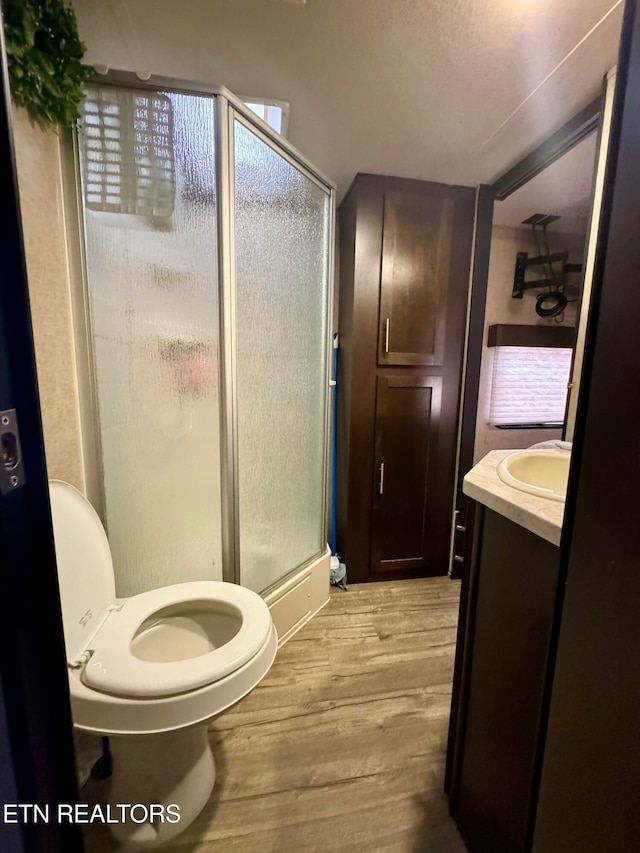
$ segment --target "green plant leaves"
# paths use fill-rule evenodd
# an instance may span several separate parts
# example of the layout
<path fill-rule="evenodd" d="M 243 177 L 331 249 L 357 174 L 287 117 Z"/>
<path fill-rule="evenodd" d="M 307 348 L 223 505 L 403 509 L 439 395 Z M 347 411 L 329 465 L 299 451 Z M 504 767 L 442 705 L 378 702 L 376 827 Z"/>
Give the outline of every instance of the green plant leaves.
<path fill-rule="evenodd" d="M 4 26 L 10 76 L 14 101 L 54 125 L 67 128 L 74 127 L 80 117 L 79 106 L 84 96 L 83 86 L 90 72 L 81 63 L 86 49 L 79 36 L 75 12 L 62 0 L 3 0 Z"/>

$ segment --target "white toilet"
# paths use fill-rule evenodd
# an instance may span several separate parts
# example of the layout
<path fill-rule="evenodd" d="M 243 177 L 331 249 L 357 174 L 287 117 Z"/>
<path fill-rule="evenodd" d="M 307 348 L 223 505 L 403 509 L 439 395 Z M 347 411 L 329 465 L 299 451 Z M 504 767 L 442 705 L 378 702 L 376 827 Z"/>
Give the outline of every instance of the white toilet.
<path fill-rule="evenodd" d="M 215 782 L 215 767 L 207 735 L 207 723 L 249 693 L 269 671 L 277 650 L 277 636 L 268 607 L 258 594 L 234 584 L 214 581 L 181 583 L 117 600 L 110 549 L 102 523 L 90 503 L 73 486 L 61 481 L 51 480 L 50 493 L 73 718 L 78 728 L 110 737 L 114 761 L 110 803 L 179 805 L 180 821 L 173 823 L 156 819 L 139 823 L 132 820 L 109 825 L 114 835 L 132 849 L 158 846 L 183 831 L 207 803 Z"/>

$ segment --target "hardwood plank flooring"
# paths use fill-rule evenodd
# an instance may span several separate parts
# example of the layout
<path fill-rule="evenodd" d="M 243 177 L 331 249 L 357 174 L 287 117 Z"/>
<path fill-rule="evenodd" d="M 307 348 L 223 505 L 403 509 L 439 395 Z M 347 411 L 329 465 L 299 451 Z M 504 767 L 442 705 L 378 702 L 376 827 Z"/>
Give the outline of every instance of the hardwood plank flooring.
<path fill-rule="evenodd" d="M 448 801 L 442 790 L 460 584 L 445 577 L 351 586 L 347 592 L 333 589 L 329 605 L 280 650 L 271 671 L 261 684 L 234 709 L 218 718 L 210 731 L 218 776 L 212 799 L 196 821 L 163 850 L 179 853 L 326 853 L 333 851 L 363 853 L 464 853 L 465 848 L 448 813 Z M 115 849 L 103 828 L 94 823 L 85 836 L 88 853 Z M 83 792 L 90 801 L 104 800 L 107 783 L 91 782 Z"/>

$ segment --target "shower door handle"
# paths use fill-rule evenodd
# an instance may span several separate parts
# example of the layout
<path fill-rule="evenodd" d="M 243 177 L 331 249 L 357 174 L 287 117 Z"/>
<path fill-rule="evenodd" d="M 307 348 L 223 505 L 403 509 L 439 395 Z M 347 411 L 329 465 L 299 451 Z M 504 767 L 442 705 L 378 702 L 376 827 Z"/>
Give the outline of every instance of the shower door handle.
<path fill-rule="evenodd" d="M 382 462 L 379 467 L 379 494 L 383 496 L 384 490 L 384 480 L 385 464 L 386 463 Z"/>

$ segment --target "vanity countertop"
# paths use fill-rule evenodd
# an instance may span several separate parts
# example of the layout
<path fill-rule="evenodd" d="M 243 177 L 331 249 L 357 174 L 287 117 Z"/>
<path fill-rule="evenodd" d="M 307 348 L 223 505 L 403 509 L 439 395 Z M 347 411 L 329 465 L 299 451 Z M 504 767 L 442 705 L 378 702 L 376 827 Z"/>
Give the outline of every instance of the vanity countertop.
<path fill-rule="evenodd" d="M 496 468 L 501 459 L 516 451 L 512 450 L 496 450 L 490 452 L 468 472 L 463 481 L 463 491 L 466 495 L 556 546 L 560 544 L 561 533 L 565 506 L 564 502 L 550 500 L 512 488 L 499 479 Z"/>

